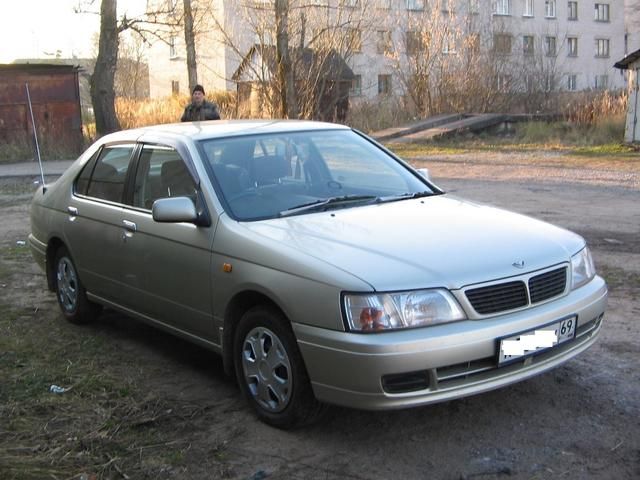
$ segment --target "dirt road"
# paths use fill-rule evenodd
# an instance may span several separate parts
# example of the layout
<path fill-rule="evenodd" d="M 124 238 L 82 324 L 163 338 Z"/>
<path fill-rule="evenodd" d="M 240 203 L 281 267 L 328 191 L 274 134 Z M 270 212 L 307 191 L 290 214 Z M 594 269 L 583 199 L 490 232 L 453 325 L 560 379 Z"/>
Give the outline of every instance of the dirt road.
<path fill-rule="evenodd" d="M 640 187 L 638 172 L 617 170 L 598 176 L 588 171 L 557 170 L 546 176 L 543 166 L 506 168 L 504 162 L 486 158 L 481 168 L 444 158 L 427 160 L 436 182 L 454 195 L 509 208 L 564 226 L 582 234 L 593 248 L 597 267 L 610 285 L 609 307 L 600 341 L 589 351 L 552 372 L 494 392 L 423 408 L 381 413 L 334 409 L 322 424 L 302 431 L 282 432 L 261 424 L 248 412 L 232 380 L 224 376 L 218 357 L 110 311 L 98 323 L 82 328 L 66 324 L 60 316 L 52 294 L 45 291 L 45 279 L 15 242 L 25 239 L 28 231 L 28 180 L 0 185 L 0 245 L 2 249 L 0 303 L 13 312 L 23 312 L 12 321 L 3 323 L 3 333 L 16 337 L 15 345 L 36 341 L 55 353 L 33 347 L 31 355 L 46 360 L 48 376 L 38 382 L 39 406 L 18 406 L 21 396 L 12 380 L 10 395 L 0 393 L 0 478 L 37 478 L 318 479 L 586 479 L 640 479 Z M 39 391 L 58 379 L 78 380 L 76 389 L 52 399 Z M 0 351 L 0 362 L 29 362 Z M 82 376 L 99 376 L 93 384 Z"/>

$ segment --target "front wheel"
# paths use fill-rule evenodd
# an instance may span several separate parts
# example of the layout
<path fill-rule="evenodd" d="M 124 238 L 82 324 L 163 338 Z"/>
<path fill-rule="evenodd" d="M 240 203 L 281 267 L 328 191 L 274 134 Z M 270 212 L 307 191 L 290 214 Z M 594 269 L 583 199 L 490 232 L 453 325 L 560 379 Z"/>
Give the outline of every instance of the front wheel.
<path fill-rule="evenodd" d="M 285 429 L 297 427 L 309 424 L 316 420 L 325 409 L 314 397 L 305 367 L 294 336 L 288 322 L 280 312 L 269 307 L 259 306 L 251 309 L 242 316 L 236 331 L 234 346 L 234 360 L 236 376 L 242 392 L 261 420 L 273 426 Z"/>
<path fill-rule="evenodd" d="M 65 247 L 60 247 L 56 253 L 53 266 L 54 270 L 55 290 L 59 306 L 66 319 L 73 323 L 82 324 L 92 321 L 98 314 L 100 310 L 100 306 L 89 301 L 86 296 L 85 288 L 81 282 L 74 264 L 68 251 Z"/>

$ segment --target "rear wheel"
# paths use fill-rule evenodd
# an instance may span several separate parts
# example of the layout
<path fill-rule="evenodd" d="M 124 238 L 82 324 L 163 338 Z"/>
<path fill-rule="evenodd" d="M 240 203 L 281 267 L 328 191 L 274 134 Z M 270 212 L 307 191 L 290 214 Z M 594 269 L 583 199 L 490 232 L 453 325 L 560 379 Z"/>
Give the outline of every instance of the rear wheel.
<path fill-rule="evenodd" d="M 87 299 L 85 288 L 81 282 L 74 264 L 68 251 L 65 247 L 60 247 L 56 253 L 53 266 L 54 270 L 54 276 L 55 290 L 59 306 L 66 319 L 73 323 L 82 324 L 92 321 L 98 314 L 100 310 L 100 306 L 91 302 Z"/>
<path fill-rule="evenodd" d="M 316 420 L 326 408 L 315 399 L 304 364 L 292 331 L 288 322 L 280 312 L 275 309 L 258 305 L 243 315 L 236 330 L 234 346 L 234 361 L 237 380 L 245 396 L 261 420 L 273 426 L 285 429 L 297 427 L 309 424 Z"/>

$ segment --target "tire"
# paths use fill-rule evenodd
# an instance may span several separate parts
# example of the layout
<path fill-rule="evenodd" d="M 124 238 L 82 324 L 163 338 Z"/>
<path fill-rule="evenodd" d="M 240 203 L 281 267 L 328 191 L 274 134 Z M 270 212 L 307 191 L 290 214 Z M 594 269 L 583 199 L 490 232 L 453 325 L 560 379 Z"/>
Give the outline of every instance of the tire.
<path fill-rule="evenodd" d="M 234 338 L 234 364 L 237 380 L 244 396 L 262 421 L 272 426 L 283 429 L 295 428 L 310 424 L 317 420 L 326 409 L 314 396 L 306 370 L 293 333 L 287 320 L 278 310 L 264 306 L 257 306 L 246 312 L 239 321 Z"/>
<path fill-rule="evenodd" d="M 66 319 L 72 323 L 77 324 L 85 324 L 94 320 L 100 312 L 101 307 L 87 300 L 86 291 L 79 277 L 74 263 L 66 247 L 60 247 L 56 252 L 53 266 L 54 270 L 54 284 L 57 300 L 61 310 Z"/>

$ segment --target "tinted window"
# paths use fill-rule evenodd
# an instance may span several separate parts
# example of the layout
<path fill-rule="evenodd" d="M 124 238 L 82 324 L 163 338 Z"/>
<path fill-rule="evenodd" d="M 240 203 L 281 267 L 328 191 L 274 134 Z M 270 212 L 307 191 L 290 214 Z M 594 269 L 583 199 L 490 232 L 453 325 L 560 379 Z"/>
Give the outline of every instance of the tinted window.
<path fill-rule="evenodd" d="M 189 173 L 185 164 L 177 152 L 171 148 L 158 146 L 145 146 L 142 151 L 136 174 L 133 204 L 138 208 L 151 209 L 154 201 L 161 198 L 181 196 L 186 196 L 195 201 L 196 187 L 194 182 Z"/>
<path fill-rule="evenodd" d="M 87 195 L 93 197 L 114 202 L 121 202 L 124 190 L 125 181 L 134 145 L 119 145 L 117 146 L 108 146 L 103 149 L 92 173 L 87 190 Z"/>
<path fill-rule="evenodd" d="M 86 195 L 90 180 L 99 152 L 98 150 L 92 157 L 85 165 L 82 170 L 76 181 L 75 188 L 75 192 L 79 194 Z"/>

